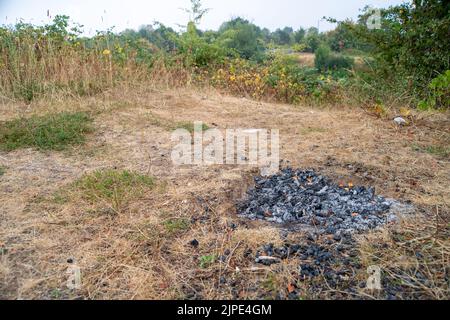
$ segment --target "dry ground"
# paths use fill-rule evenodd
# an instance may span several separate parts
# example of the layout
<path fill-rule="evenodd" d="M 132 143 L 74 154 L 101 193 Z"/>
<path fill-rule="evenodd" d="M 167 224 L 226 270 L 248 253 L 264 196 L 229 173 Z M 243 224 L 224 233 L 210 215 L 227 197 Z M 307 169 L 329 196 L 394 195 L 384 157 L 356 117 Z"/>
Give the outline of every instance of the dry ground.
<path fill-rule="evenodd" d="M 297 282 L 298 262 L 294 259 L 272 267 L 255 266 L 252 255 L 262 245 L 269 242 L 282 244 L 284 234 L 281 228 L 262 222 L 251 222 L 237 218 L 234 204 L 244 193 L 256 170 L 246 166 L 174 167 L 171 161 L 170 127 L 178 122 L 199 120 L 218 128 L 279 128 L 281 135 L 281 157 L 293 167 L 315 168 L 337 180 L 376 186 L 378 193 L 404 201 L 411 201 L 417 206 L 417 215 L 384 230 L 360 238 L 361 261 L 365 267 L 377 262 L 403 288 L 398 297 L 448 298 L 450 178 L 449 158 L 418 150 L 417 146 L 448 146 L 450 141 L 449 119 L 447 114 L 424 114 L 417 116 L 412 126 L 399 128 L 389 120 L 377 118 L 361 110 L 342 107 L 326 109 L 256 102 L 247 99 L 227 96 L 208 90 L 201 92 L 189 89 L 165 90 L 150 88 L 122 88 L 96 97 L 35 102 L 30 106 L 12 103 L 1 105 L 0 120 L 8 120 L 24 114 L 79 110 L 91 112 L 95 119 L 95 132 L 89 135 L 87 145 L 62 152 L 41 152 L 29 149 L 0 153 L 0 163 L 6 170 L 0 181 L 0 297 L 10 299 L 179 299 L 284 298 L 294 283 L 301 298 L 375 298 L 385 296 L 359 289 L 351 294 L 323 286 L 312 288 L 308 282 Z M 80 200 L 76 192 L 68 191 L 68 199 L 62 201 L 57 196 L 83 175 L 101 168 L 128 169 L 157 177 L 157 188 L 125 206 L 118 215 L 101 206 L 90 205 Z M 81 269 L 83 287 L 79 290 L 69 290 L 66 286 L 68 259 L 73 259 Z M 221 256 L 227 249 L 230 254 L 226 261 L 200 267 L 203 256 Z M 189 221 L 188 227 L 168 231 L 165 222 L 175 220 Z M 420 270 L 426 281 L 417 281 L 415 270 Z M 188 244 L 194 238 L 201 243 L 197 249 Z M 354 277 L 363 280 L 367 277 L 364 269 Z M 289 238 L 300 239 L 301 235 L 290 233 Z"/>

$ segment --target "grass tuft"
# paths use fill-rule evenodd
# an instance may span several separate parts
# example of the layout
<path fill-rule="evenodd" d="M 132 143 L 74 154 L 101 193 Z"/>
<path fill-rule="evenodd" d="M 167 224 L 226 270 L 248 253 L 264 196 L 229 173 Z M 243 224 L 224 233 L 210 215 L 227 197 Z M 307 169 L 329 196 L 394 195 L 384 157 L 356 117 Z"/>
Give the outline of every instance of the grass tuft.
<path fill-rule="evenodd" d="M 5 122 L 0 124 L 0 149 L 7 151 L 12 151 L 17 149 L 30 147 L 42 150 L 55 150 L 60 151 L 65 149 L 69 146 L 84 144 L 85 140 L 85 134 L 92 132 L 91 124 L 92 120 L 88 114 L 82 112 L 72 113 L 63 112 L 65 113 L 54 114 L 43 116 L 33 116 L 29 118 L 23 118 Z"/>
<path fill-rule="evenodd" d="M 173 234 L 179 232 L 188 230 L 190 225 L 189 221 L 186 219 L 172 219 L 165 221 L 163 224 L 165 229 L 168 233 Z"/>
<path fill-rule="evenodd" d="M 200 268 L 205 269 L 209 268 L 209 267 L 215 263 L 217 259 L 216 255 L 205 255 L 200 258 Z"/>
<path fill-rule="evenodd" d="M 118 214 L 123 208 L 131 200 L 141 197 L 144 192 L 152 189 L 155 185 L 155 179 L 152 177 L 143 175 L 125 170 L 120 171 L 116 170 L 99 170 L 85 176 L 75 183 L 76 188 L 82 192 L 82 197 L 86 200 L 93 204 L 104 202 L 111 206 L 112 209 Z"/>
<path fill-rule="evenodd" d="M 4 175 L 6 171 L 6 168 L 2 166 L 0 166 L 0 177 Z"/>
<path fill-rule="evenodd" d="M 193 134 L 195 130 L 195 127 L 193 122 L 180 122 L 178 123 L 177 123 L 175 128 L 173 129 L 184 129 Z M 203 123 L 202 126 L 201 130 L 204 131 L 210 130 L 208 125 Z"/>
<path fill-rule="evenodd" d="M 450 147 L 446 147 L 433 145 L 427 146 L 413 145 L 413 150 L 420 152 L 424 152 L 435 156 L 442 157 L 446 158 L 450 156 Z"/>

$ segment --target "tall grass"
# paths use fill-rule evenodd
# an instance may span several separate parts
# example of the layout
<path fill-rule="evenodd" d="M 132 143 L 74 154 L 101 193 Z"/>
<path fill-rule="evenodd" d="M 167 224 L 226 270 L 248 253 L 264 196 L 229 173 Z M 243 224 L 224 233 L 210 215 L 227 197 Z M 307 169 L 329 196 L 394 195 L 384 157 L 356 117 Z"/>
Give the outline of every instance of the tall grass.
<path fill-rule="evenodd" d="M 134 41 L 123 39 L 109 32 L 100 34 L 90 39 L 80 37 L 79 30 L 75 28 L 69 29 L 68 17 L 62 16 L 57 16 L 52 24 L 41 27 L 37 27 L 29 24 L 19 23 L 12 27 L 0 27 L 0 92 L 3 97 L 22 100 L 29 102 L 39 96 L 50 95 L 62 91 L 68 94 L 81 95 L 91 95 L 112 87 L 118 83 L 147 80 L 161 80 L 170 84 L 175 84 L 181 80 L 185 82 L 189 79 L 181 68 L 166 68 L 167 63 L 162 55 L 149 43 L 144 40 Z"/>
<path fill-rule="evenodd" d="M 240 58 L 198 36 L 195 28 L 182 34 L 173 34 L 174 48 L 169 52 L 157 47 L 146 39 L 108 32 L 99 33 L 91 38 L 82 37 L 78 26 L 71 27 L 67 16 L 57 16 L 52 23 L 41 27 L 20 23 L 10 27 L 0 27 L 0 98 L 30 102 L 37 98 L 51 97 L 58 94 L 78 96 L 92 95 L 119 85 L 155 84 L 172 88 L 191 84 L 211 86 L 228 93 L 260 100 L 294 103 L 372 105 L 376 103 L 417 105 L 416 96 L 408 80 L 397 76 L 390 80 L 373 70 L 351 70 L 351 63 L 345 59 L 327 59 L 315 68 L 300 65 L 297 59 L 281 54 L 267 54 L 263 60 L 256 62 Z"/>

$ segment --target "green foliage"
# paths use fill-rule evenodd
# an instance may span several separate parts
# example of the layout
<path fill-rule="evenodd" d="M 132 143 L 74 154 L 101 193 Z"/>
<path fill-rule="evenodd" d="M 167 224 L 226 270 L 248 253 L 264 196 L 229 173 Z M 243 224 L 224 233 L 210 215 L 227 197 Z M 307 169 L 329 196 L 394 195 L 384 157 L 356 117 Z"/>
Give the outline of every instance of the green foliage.
<path fill-rule="evenodd" d="M 226 56 L 226 52 L 224 48 L 215 43 L 211 44 L 205 41 L 206 40 L 198 35 L 195 25 L 191 22 L 188 26 L 186 32 L 182 36 L 177 39 L 178 43 L 178 52 L 184 60 L 184 64 L 188 67 L 211 67 L 223 63 Z"/>
<path fill-rule="evenodd" d="M 240 18 L 238 18 L 223 24 L 219 31 L 219 37 L 218 41 L 220 45 L 236 53 L 240 57 L 246 59 L 261 60 L 263 55 L 264 49 L 261 36 L 261 30 L 256 26 L 247 21 Z"/>
<path fill-rule="evenodd" d="M 188 230 L 190 226 L 190 222 L 186 219 L 169 219 L 171 220 L 164 221 L 163 225 L 167 232 L 171 234 L 179 232 Z"/>
<path fill-rule="evenodd" d="M 311 98 L 317 101 L 336 101 L 344 90 L 366 104 L 389 104 L 389 101 L 418 106 L 423 109 L 449 106 L 448 89 L 448 73 L 450 60 L 448 34 L 450 27 L 449 1 L 437 0 L 417 0 L 381 11 L 383 17 L 381 30 L 368 30 L 366 23 L 371 13 L 368 9 L 362 13 L 357 22 L 347 21 L 339 22 L 335 30 L 322 34 L 315 28 L 294 30 L 289 27 L 280 28 L 273 32 L 261 28 L 242 18 L 236 18 L 224 23 L 219 30 L 203 32 L 196 27 L 209 9 L 202 8 L 201 0 L 191 0 L 191 7 L 185 10 L 189 15 L 189 22 L 184 32 L 178 32 L 159 23 L 141 27 L 138 31 L 128 30 L 116 35 L 110 30 L 89 38 L 82 37 L 80 27 L 71 23 L 68 16 L 57 16 L 49 25 L 35 26 L 21 22 L 12 27 L 0 27 L 0 90 L 4 96 L 30 103 L 48 93 L 60 92 L 81 95 L 91 95 L 126 81 L 155 80 L 155 74 L 162 75 L 169 83 L 184 84 L 192 80 L 203 85 L 210 84 L 236 94 L 261 99 L 265 97 L 295 103 Z M 316 52 L 315 68 L 302 67 L 295 59 L 279 56 L 294 55 L 298 52 Z M 351 73 L 347 71 L 356 63 Z"/>
<path fill-rule="evenodd" d="M 443 0 L 413 0 L 412 3 L 406 3 L 382 11 L 382 30 L 368 30 L 365 24 L 368 18 L 369 13 L 361 14 L 359 27 L 353 29 L 362 40 L 371 45 L 378 58 L 391 68 L 391 72 L 402 72 L 413 80 L 415 85 L 425 91 L 429 82 L 435 77 L 436 73 L 443 73 L 450 68 L 450 43 L 449 39 L 450 21 L 450 2 Z"/>
<path fill-rule="evenodd" d="M 357 27 L 356 24 L 349 20 L 347 20 L 342 23 L 339 23 L 334 30 L 328 32 L 324 35 L 325 41 L 333 51 L 338 52 L 348 49 L 360 50 L 366 52 L 372 48 L 365 42 L 361 40 L 353 30 L 353 29 Z"/>
<path fill-rule="evenodd" d="M 285 45 L 290 45 L 293 41 L 294 32 L 292 28 L 288 27 L 283 28 L 285 29 L 278 29 L 272 34 L 272 38 L 275 43 L 282 46 Z"/>
<path fill-rule="evenodd" d="M 191 134 L 194 133 L 195 129 L 194 124 L 193 122 L 180 122 L 170 129 L 174 130 L 179 129 L 184 129 L 190 132 Z M 201 130 L 203 131 L 207 131 L 209 128 L 209 126 L 203 122 Z"/>
<path fill-rule="evenodd" d="M 445 146 L 434 146 L 436 145 L 426 146 L 414 145 L 413 148 L 415 151 L 428 153 L 428 154 L 440 157 L 447 158 L 450 156 L 450 148 L 449 146 L 443 147 Z"/>
<path fill-rule="evenodd" d="M 306 32 L 305 42 L 307 49 L 307 51 L 311 52 L 315 52 L 316 50 L 320 45 L 321 41 L 319 33 L 317 28 L 311 28 Z"/>
<path fill-rule="evenodd" d="M 92 119 L 85 113 L 79 112 L 77 113 L 66 113 L 54 114 L 43 116 L 33 116 L 29 118 L 23 118 L 1 123 L 0 126 L 0 149 L 11 151 L 19 148 L 32 147 L 43 150 L 63 150 L 69 146 L 82 144 L 85 140 L 85 134 L 92 131 L 91 123 Z"/>
<path fill-rule="evenodd" d="M 325 71 L 343 69 L 350 69 L 353 65 L 353 59 L 351 58 L 332 53 L 329 47 L 325 45 L 321 45 L 316 51 L 315 64 L 316 68 L 320 71 Z"/>
<path fill-rule="evenodd" d="M 121 35 L 126 38 L 137 40 L 140 38 L 148 40 L 149 43 L 167 52 L 170 52 L 176 49 L 176 43 L 175 39 L 177 35 L 175 31 L 171 28 L 166 26 L 161 23 L 155 23 L 152 25 L 148 25 L 140 27 L 139 31 L 129 30 L 124 31 Z"/>
<path fill-rule="evenodd" d="M 155 185 L 155 181 L 153 177 L 143 175 L 126 170 L 121 171 L 115 170 L 99 170 L 83 177 L 75 183 L 75 187 L 82 192 L 84 199 L 94 204 L 98 202 L 105 202 L 109 204 L 113 210 L 117 213 L 127 204 L 129 200 L 139 197 L 146 191 L 151 190 Z"/>
<path fill-rule="evenodd" d="M 434 79 L 433 79 L 429 85 L 429 89 L 430 91 L 428 100 L 422 100 L 419 104 L 419 109 L 424 110 L 435 108 L 446 107 L 450 107 L 450 70 L 448 70 Z"/>
<path fill-rule="evenodd" d="M 326 70 L 328 62 L 328 60 L 331 54 L 331 50 L 328 46 L 324 45 L 322 45 L 316 50 L 315 55 L 315 65 L 318 70 Z"/>
<path fill-rule="evenodd" d="M 217 259 L 216 255 L 206 255 L 201 257 L 200 258 L 200 268 L 204 269 L 208 268 L 213 264 L 214 264 Z"/>
<path fill-rule="evenodd" d="M 282 100 L 292 103 L 300 102 L 303 99 L 312 98 L 318 102 L 327 100 L 331 102 L 336 98 L 333 95 L 337 93 L 337 83 L 330 74 L 326 76 L 318 73 L 316 69 L 312 68 L 303 67 L 299 65 L 294 57 L 280 55 L 271 62 L 266 80 L 269 85 L 277 90 L 277 96 Z"/>
<path fill-rule="evenodd" d="M 295 32 L 294 35 L 294 42 L 297 44 L 302 44 L 306 34 L 306 30 L 302 28 L 301 28 Z"/>

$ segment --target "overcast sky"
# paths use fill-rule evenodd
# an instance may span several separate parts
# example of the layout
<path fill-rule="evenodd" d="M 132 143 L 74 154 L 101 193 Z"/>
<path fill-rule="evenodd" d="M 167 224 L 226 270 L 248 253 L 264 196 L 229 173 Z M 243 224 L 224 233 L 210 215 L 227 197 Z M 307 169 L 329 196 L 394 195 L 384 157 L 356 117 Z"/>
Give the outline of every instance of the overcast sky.
<path fill-rule="evenodd" d="M 158 21 L 177 29 L 177 24 L 185 24 L 189 16 L 179 9 L 189 7 L 189 0 L 128 0 L 124 1 L 114 0 L 0 0 L 0 24 L 14 24 L 20 17 L 26 22 L 38 24 L 48 23 L 47 10 L 52 17 L 57 14 L 65 14 L 70 16 L 72 20 L 84 25 L 85 35 L 92 35 L 98 30 L 105 30 L 109 27 L 115 26 L 114 31 L 121 31 L 127 28 L 136 29 L 142 25 Z M 296 29 L 303 27 L 317 26 L 322 16 L 333 17 L 339 19 L 351 18 L 356 19 L 360 9 L 367 5 L 371 5 L 375 7 L 386 7 L 404 2 L 404 0 L 245 0 L 204 0 L 204 6 L 212 9 L 199 24 L 201 29 L 216 29 L 225 21 L 237 16 L 246 18 L 258 25 L 273 30 L 280 27 L 290 26 Z M 320 26 L 321 31 L 329 30 L 333 26 L 322 20 Z"/>

